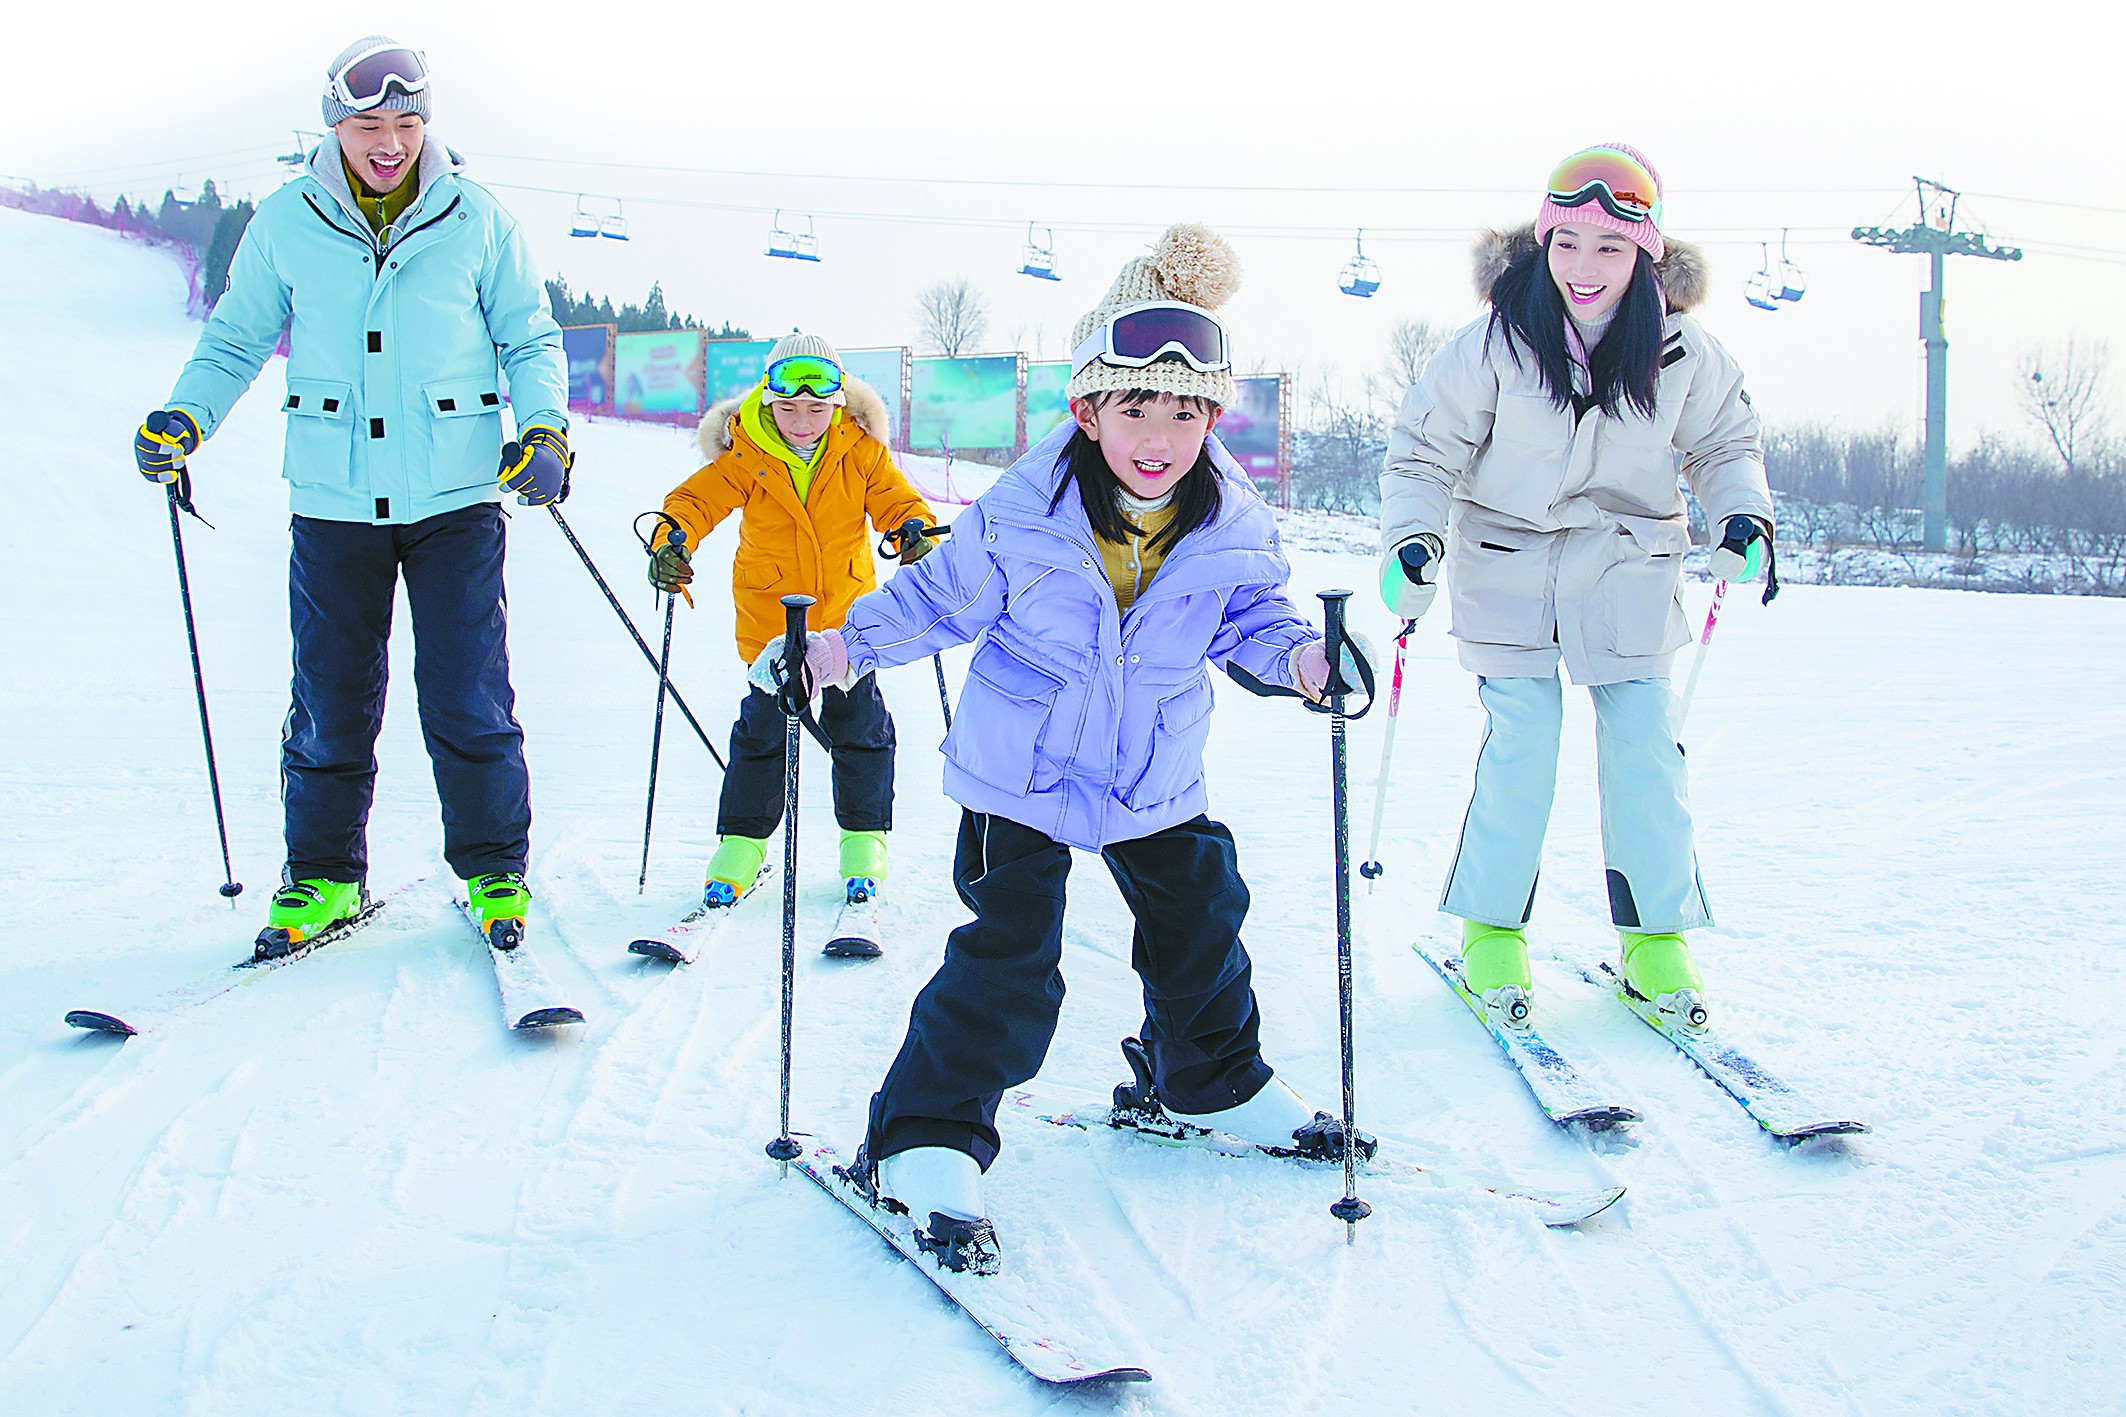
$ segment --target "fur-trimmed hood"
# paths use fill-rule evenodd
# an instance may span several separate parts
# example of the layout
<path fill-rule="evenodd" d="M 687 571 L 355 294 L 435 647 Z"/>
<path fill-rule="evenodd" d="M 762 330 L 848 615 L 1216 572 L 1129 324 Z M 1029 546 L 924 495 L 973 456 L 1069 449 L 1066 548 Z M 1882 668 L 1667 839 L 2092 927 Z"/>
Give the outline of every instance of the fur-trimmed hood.
<path fill-rule="evenodd" d="M 1670 237 L 1665 237 L 1666 255 L 1654 266 L 1671 313 L 1687 313 L 1704 302 L 1710 292 L 1710 269 L 1701 247 Z M 1514 261 L 1539 252 L 1533 221 L 1508 230 L 1485 230 L 1473 245 L 1474 281 L 1479 297 L 1489 303 L 1495 284 Z"/>
<path fill-rule="evenodd" d="M 890 446 L 891 422 L 885 401 L 873 388 L 861 380 L 845 376 L 846 415 L 855 426 L 882 445 Z M 753 391 L 749 390 L 747 394 L 724 400 L 712 406 L 703 417 L 697 429 L 697 440 L 706 461 L 712 462 L 734 446 L 733 426 L 740 408 Z"/>

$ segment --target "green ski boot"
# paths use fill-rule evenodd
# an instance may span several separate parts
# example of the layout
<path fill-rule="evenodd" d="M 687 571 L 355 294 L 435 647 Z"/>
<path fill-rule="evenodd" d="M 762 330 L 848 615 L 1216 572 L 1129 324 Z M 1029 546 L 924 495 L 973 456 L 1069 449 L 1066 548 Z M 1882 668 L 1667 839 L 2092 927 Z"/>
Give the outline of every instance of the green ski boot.
<path fill-rule="evenodd" d="M 705 906 L 713 908 L 729 907 L 752 889 L 762 872 L 767 850 L 767 840 L 734 835 L 720 837 L 719 845 L 708 866 L 703 901 Z"/>
<path fill-rule="evenodd" d="M 1621 976 L 1627 989 L 1649 1004 L 1664 1021 L 1692 1032 L 1706 1028 L 1710 1017 L 1703 998 L 1703 981 L 1680 932 L 1646 933 L 1619 930 L 1622 945 Z"/>
<path fill-rule="evenodd" d="M 1463 921 L 1462 975 L 1465 986 L 1481 1001 L 1488 1016 L 1501 1027 L 1518 1030 L 1531 1027 L 1533 997 L 1524 927 L 1500 927 L 1473 920 Z"/>
<path fill-rule="evenodd" d="M 879 894 L 886 876 L 888 856 L 885 831 L 853 831 L 845 829 L 841 833 L 839 859 L 847 899 L 854 901 L 868 900 Z"/>
<path fill-rule="evenodd" d="M 492 948 L 509 950 L 521 943 L 526 933 L 526 916 L 530 895 L 522 873 L 484 874 L 467 883 L 469 914 Z"/>
<path fill-rule="evenodd" d="M 268 927 L 260 932 L 254 947 L 255 959 L 270 959 L 286 955 L 301 943 L 321 935 L 340 922 L 356 916 L 369 903 L 364 885 L 358 882 L 339 882 L 313 877 L 284 886 L 272 898 Z"/>

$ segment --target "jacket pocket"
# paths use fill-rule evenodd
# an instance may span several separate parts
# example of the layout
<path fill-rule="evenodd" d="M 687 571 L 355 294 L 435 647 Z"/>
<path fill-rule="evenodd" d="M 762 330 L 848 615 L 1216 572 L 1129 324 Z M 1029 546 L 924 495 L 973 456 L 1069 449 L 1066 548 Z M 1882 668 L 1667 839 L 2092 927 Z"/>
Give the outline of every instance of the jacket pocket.
<path fill-rule="evenodd" d="M 432 496 L 453 492 L 496 480 L 500 465 L 502 399 L 494 376 L 470 376 L 428 382 L 420 389 L 427 414 L 430 443 L 427 489 Z"/>
<path fill-rule="evenodd" d="M 1446 571 L 1449 592 L 1452 635 L 1465 641 L 1528 648 L 1547 646 L 1552 640 L 1552 538 L 1546 535 L 1483 529 L 1476 538 L 1457 530 L 1453 558 Z"/>
<path fill-rule="evenodd" d="M 1202 780 L 1204 754 L 1210 730 L 1214 696 L 1208 677 L 1198 677 L 1195 682 L 1158 702 L 1149 737 L 1146 764 L 1133 785 L 1121 797 L 1132 810 L 1145 810 L 1182 795 Z"/>
<path fill-rule="evenodd" d="M 1060 777 L 1060 765 L 1047 762 L 1043 754 L 1051 745 L 1044 743 L 1055 706 L 1067 688 L 1063 677 L 1022 658 L 992 637 L 983 643 L 970 662 L 958 712 L 943 747 L 948 758 L 965 773 L 1001 789 L 1020 795 L 1051 785 Z"/>
<path fill-rule="evenodd" d="M 283 475 L 294 485 L 346 489 L 352 485 L 354 413 L 351 384 L 343 381 L 290 377 L 282 410 L 287 416 Z"/>
<path fill-rule="evenodd" d="M 1684 557 L 1681 550 L 1652 550 L 1622 526 L 1613 539 L 1614 560 L 1603 573 L 1595 592 L 1603 623 L 1601 643 L 1618 656 L 1637 657 L 1658 655 L 1681 648 L 1691 637 L 1679 597 Z M 1667 537 L 1651 536 L 1654 546 L 1667 545 Z"/>

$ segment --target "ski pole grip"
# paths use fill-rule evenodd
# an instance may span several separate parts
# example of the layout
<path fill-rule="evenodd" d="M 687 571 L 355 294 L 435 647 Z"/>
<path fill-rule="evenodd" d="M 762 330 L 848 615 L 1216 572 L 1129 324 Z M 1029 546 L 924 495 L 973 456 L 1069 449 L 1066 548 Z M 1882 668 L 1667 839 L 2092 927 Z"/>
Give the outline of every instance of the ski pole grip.
<path fill-rule="evenodd" d="M 1352 686 L 1343 677 L 1341 663 L 1343 645 L 1346 638 L 1345 621 L 1347 602 L 1353 592 L 1347 589 L 1332 589 L 1318 593 L 1324 607 L 1324 648 L 1328 666 L 1328 678 L 1324 690 L 1325 696 L 1339 696 L 1350 692 Z"/>
<path fill-rule="evenodd" d="M 806 622 L 808 609 L 816 603 L 810 595 L 794 594 L 780 598 L 786 612 L 784 694 L 785 712 L 793 716 L 801 715 L 810 700 L 803 683 L 807 644 Z"/>
<path fill-rule="evenodd" d="M 675 524 L 671 528 L 667 537 L 667 544 L 674 548 L 683 550 L 686 543 L 686 535 L 683 529 Z"/>

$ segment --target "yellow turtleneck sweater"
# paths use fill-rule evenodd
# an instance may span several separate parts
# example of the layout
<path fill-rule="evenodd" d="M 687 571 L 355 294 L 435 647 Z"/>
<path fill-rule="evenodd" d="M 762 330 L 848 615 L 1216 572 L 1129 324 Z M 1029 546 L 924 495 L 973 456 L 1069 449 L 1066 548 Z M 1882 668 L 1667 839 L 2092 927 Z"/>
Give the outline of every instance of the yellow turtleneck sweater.
<path fill-rule="evenodd" d="M 1115 543 L 1096 537 L 1105 572 L 1114 590 L 1119 610 L 1126 613 L 1149 586 L 1167 553 L 1167 547 L 1154 548 L 1149 544 L 1172 522 L 1175 512 L 1171 494 L 1153 503 L 1125 494 L 1122 503 L 1125 517 L 1137 530 L 1126 543 Z"/>
<path fill-rule="evenodd" d="M 409 172 L 406 178 L 393 192 L 380 196 L 371 193 L 348 162 L 342 152 L 342 165 L 357 206 L 370 224 L 373 234 L 380 239 L 384 231 L 395 223 L 413 203 L 419 191 L 418 171 Z"/>

